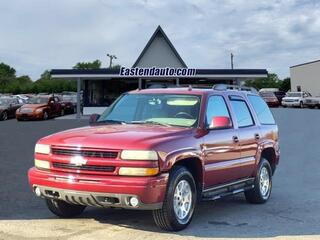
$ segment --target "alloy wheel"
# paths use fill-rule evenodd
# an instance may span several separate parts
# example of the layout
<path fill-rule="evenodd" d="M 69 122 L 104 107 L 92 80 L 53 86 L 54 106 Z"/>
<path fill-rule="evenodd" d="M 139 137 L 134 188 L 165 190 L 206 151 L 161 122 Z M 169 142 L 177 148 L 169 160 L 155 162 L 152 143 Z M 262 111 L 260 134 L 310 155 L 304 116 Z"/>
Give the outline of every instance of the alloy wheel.
<path fill-rule="evenodd" d="M 270 186 L 271 186 L 270 182 L 270 178 L 268 170 L 266 167 L 262 167 L 260 172 L 259 181 L 260 191 L 263 198 L 268 198 L 268 196 L 270 193 Z"/>
<path fill-rule="evenodd" d="M 181 180 L 177 185 L 175 189 L 173 202 L 174 200 L 174 211 L 178 221 L 183 222 L 188 221 L 188 217 L 192 206 L 192 192 L 190 184 L 185 180 Z"/>

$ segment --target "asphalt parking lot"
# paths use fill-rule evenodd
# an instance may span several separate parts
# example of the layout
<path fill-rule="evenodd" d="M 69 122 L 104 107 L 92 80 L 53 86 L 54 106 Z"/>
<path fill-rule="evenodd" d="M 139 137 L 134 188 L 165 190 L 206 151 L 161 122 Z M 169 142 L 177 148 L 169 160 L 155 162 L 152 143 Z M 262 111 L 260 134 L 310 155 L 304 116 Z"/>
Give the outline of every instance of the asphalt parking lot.
<path fill-rule="evenodd" d="M 87 120 L 54 120 L 34 122 L 18 122 L 11 120 L 0 123 L 0 239 L 115 239 L 119 240 L 128 239 L 201 239 L 208 238 L 241 239 L 266 238 L 289 239 L 320 239 L 320 109 L 284 109 L 273 109 L 280 130 L 281 144 L 281 160 L 275 175 L 273 185 L 273 191 L 270 201 L 263 205 L 253 205 L 247 204 L 242 195 L 232 197 L 214 202 L 203 203 L 197 208 L 195 216 L 191 224 L 186 230 L 175 233 L 167 233 L 160 230 L 155 226 L 150 212 L 122 210 L 116 209 L 102 209 L 88 208 L 80 218 L 66 220 L 55 217 L 47 210 L 44 202 L 34 196 L 29 188 L 27 178 L 27 169 L 33 165 L 33 152 L 35 142 L 43 136 L 65 129 L 87 125 Z"/>

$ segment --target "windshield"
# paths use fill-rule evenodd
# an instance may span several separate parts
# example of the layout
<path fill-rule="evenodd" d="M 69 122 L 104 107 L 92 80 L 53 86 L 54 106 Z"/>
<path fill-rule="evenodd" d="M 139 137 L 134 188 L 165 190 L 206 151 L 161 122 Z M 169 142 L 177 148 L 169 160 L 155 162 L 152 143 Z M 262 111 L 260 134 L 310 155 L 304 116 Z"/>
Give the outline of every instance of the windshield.
<path fill-rule="evenodd" d="M 48 98 L 44 97 L 34 97 L 29 99 L 26 101 L 30 104 L 47 104 L 48 102 Z"/>
<path fill-rule="evenodd" d="M 5 98 L 0 98 L 0 105 L 8 105 L 10 102 L 10 100 Z"/>
<path fill-rule="evenodd" d="M 104 112 L 97 122 L 108 122 L 113 123 L 118 122 L 122 123 L 145 124 L 145 123 L 187 127 L 195 126 L 198 120 L 200 104 L 200 96 L 186 95 L 162 94 L 126 94 L 119 99 L 108 109 Z"/>
<path fill-rule="evenodd" d="M 77 96 L 71 95 L 62 95 L 62 99 L 63 101 L 72 102 L 77 102 Z"/>
<path fill-rule="evenodd" d="M 301 97 L 301 92 L 291 92 L 287 93 L 287 96 L 290 97 Z"/>
<path fill-rule="evenodd" d="M 270 92 L 262 92 L 259 94 L 263 97 L 275 97 L 274 93 Z"/>

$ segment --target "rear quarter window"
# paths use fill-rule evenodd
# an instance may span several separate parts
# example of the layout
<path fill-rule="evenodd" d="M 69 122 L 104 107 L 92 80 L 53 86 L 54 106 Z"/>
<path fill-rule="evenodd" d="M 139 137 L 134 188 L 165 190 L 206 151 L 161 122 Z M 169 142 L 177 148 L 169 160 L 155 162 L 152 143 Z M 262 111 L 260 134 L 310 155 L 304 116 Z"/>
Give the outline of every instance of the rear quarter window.
<path fill-rule="evenodd" d="M 257 116 L 260 123 L 266 125 L 275 124 L 275 121 L 273 116 L 269 108 L 265 102 L 261 97 L 253 95 L 248 95 L 249 102 L 250 102 Z"/>

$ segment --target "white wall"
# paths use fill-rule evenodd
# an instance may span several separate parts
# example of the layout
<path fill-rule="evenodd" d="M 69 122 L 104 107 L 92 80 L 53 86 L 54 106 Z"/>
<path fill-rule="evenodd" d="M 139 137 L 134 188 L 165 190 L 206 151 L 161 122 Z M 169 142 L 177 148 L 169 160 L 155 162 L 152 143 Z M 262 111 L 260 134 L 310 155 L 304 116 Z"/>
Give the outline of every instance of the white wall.
<path fill-rule="evenodd" d="M 169 45 L 161 34 L 157 34 L 157 35 L 154 40 L 136 65 L 138 67 L 154 67 L 152 66 L 161 67 L 173 67 L 178 68 L 183 67 L 183 66 L 172 50 Z"/>
<path fill-rule="evenodd" d="M 320 96 L 320 61 L 316 61 L 318 62 L 315 62 L 290 68 L 291 84 L 291 90 L 293 91 L 297 91 L 297 86 L 301 86 L 301 90 L 310 92 L 313 96 Z"/>

